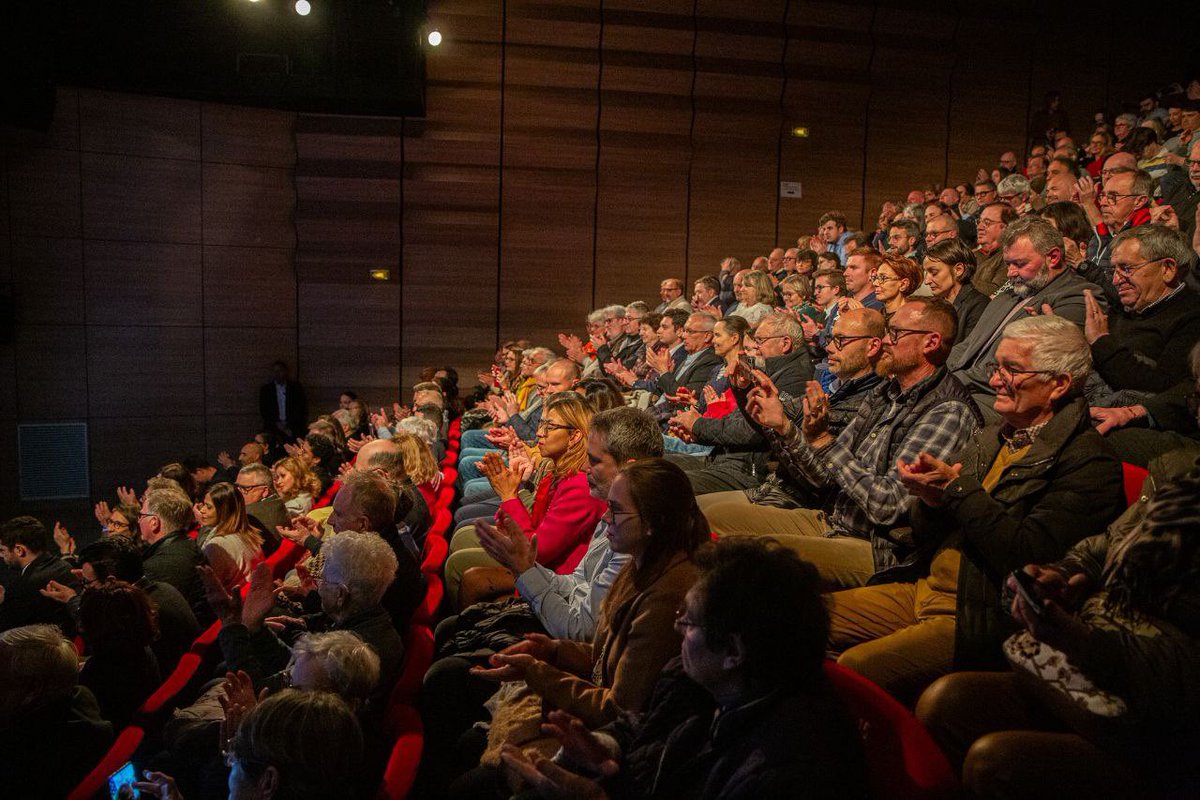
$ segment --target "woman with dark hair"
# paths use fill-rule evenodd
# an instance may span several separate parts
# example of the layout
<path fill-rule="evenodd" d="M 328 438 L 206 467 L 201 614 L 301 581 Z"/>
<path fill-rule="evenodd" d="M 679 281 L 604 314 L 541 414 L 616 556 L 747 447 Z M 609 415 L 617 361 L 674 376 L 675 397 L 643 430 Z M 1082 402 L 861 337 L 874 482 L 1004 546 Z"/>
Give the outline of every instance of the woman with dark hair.
<path fill-rule="evenodd" d="M 111 579 L 91 583 L 81 595 L 78 612 L 79 627 L 89 654 L 80 672 L 80 684 L 89 688 L 98 700 L 102 716 L 120 730 L 128 724 L 137 708 L 153 693 L 161 682 L 160 667 L 150 647 L 159 634 L 156 618 L 149 599 L 142 590 L 128 583 Z"/>
<path fill-rule="evenodd" d="M 958 315 L 958 328 L 955 341 L 960 343 L 970 334 L 989 302 L 989 298 L 973 286 L 971 280 L 975 273 L 976 263 L 975 253 L 958 239 L 954 238 L 935 243 L 926 250 L 923 265 L 926 277 L 925 282 L 934 295 L 945 300 L 953 305 Z"/>
<path fill-rule="evenodd" d="M 183 464 L 178 462 L 172 462 L 161 467 L 157 474 L 157 477 L 173 480 L 178 483 L 193 501 L 198 501 L 199 486 L 191 474 Z"/>
<path fill-rule="evenodd" d="M 563 757 L 556 762 L 529 759 L 514 747 L 503 751 L 503 761 L 544 796 L 611 797 L 666 798 L 865 797 L 867 772 L 859 732 L 824 673 L 825 638 L 830 628 L 815 568 L 775 542 L 736 538 L 704 546 L 696 553 L 701 575 L 676 613 L 675 628 L 682 637 L 681 654 L 664 667 L 645 714 L 628 715 L 603 730 L 610 744 L 606 747 L 566 712 L 551 712 L 548 726 L 563 747 Z M 600 785 L 568 769 L 600 777 Z"/>
<path fill-rule="evenodd" d="M 678 652 L 681 636 L 674 623 L 676 613 L 697 576 L 694 553 L 710 536 L 707 522 L 697 505 L 691 485 L 684 471 L 662 458 L 635 461 L 624 467 L 611 486 L 606 515 L 611 550 L 630 557 L 605 598 L 593 643 L 554 639 L 538 633 L 490 658 L 490 668 L 475 668 L 472 673 L 496 681 L 526 681 L 526 692 L 506 698 L 496 711 L 481 767 L 461 777 L 451 787 L 451 797 L 486 797 L 496 790 L 501 745 L 516 745 L 548 755 L 558 748 L 558 742 L 541 736 L 540 725 L 544 703 L 577 717 L 592 728 L 613 722 L 622 711 L 642 711 L 663 666 Z"/>
<path fill-rule="evenodd" d="M 575 392 L 585 398 L 591 407 L 593 414 L 614 408 L 626 405 L 624 395 L 612 380 L 605 378 L 587 378 L 579 381 L 574 388 Z"/>
<path fill-rule="evenodd" d="M 1094 234 L 1094 230 L 1086 214 L 1078 203 L 1064 201 L 1048 204 L 1041 212 L 1041 217 L 1052 224 L 1064 239 L 1064 248 L 1063 258 L 1067 265 L 1089 281 L 1101 287 L 1111 308 L 1121 308 L 1121 300 L 1112 281 L 1111 275 L 1107 275 L 1101 266 L 1087 257 L 1088 246 Z"/>
<path fill-rule="evenodd" d="M 262 537 L 249 522 L 241 492 L 229 483 L 218 483 L 211 487 L 201 502 L 194 507 L 196 519 L 202 527 L 196 543 L 226 590 L 232 590 L 244 583 L 255 565 L 263 559 Z"/>

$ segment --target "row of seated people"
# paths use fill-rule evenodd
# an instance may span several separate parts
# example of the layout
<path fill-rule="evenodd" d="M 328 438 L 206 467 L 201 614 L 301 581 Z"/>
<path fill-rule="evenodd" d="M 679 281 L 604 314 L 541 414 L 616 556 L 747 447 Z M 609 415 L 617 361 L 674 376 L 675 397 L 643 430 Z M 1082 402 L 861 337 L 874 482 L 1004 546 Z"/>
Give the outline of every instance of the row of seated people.
<path fill-rule="evenodd" d="M 425 493 L 438 473 L 431 446 L 400 427 L 390 438 L 362 437 L 336 449 L 347 459 L 330 465 L 337 478 L 326 492 L 313 484 L 307 515 L 287 509 L 287 491 L 312 476 L 314 430 L 267 466 L 268 449 L 250 441 L 239 452 L 241 466 L 230 476 L 196 458 L 165 466 L 140 495 L 122 486 L 117 505 L 97 504 L 101 538 L 82 546 L 59 524 L 52 534 L 34 517 L 18 517 L 0 526 L 0 552 L 5 562 L 0 608 L 3 635 L 13 637 L 3 683 L 12 688 L 4 705 L 6 754 L 2 781 L 17 796 L 61 796 L 94 764 L 114 734 L 143 714 L 143 701 L 160 686 L 211 621 L 227 677 L 211 683 L 197 702 L 177 711 L 162 732 L 161 749 L 138 753 L 142 766 L 164 766 L 193 797 L 223 796 L 228 770 L 222 756 L 237 719 L 263 696 L 289 686 L 334 691 L 355 711 L 366 743 L 366 767 L 353 773 L 363 789 L 375 786 L 387 757 L 391 730 L 381 727 L 387 696 L 404 660 L 403 633 L 425 595 L 425 581 L 417 566 L 432 517 Z M 16 652 L 25 645 L 51 659 L 65 635 L 78 635 L 71 646 L 71 688 L 36 678 L 45 662 L 20 660 Z M 273 553 L 286 538 L 298 564 L 286 581 L 274 582 L 264 552 Z M 225 539 L 248 543 L 242 560 L 231 558 Z M 70 757 L 44 743 L 63 732 Z M 313 785 L 339 787 L 324 777 Z"/>

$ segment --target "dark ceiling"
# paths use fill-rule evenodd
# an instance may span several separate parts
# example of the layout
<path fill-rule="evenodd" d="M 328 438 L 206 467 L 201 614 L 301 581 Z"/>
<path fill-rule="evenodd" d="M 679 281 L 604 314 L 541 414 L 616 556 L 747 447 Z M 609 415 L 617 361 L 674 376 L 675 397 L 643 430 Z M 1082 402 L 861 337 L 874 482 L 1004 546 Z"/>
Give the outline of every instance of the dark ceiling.
<path fill-rule="evenodd" d="M 101 1 L 41 0 L 35 3 L 6 3 L 3 19 L 5 50 L 5 119 L 22 125 L 48 118 L 47 102 L 52 106 L 54 85 L 61 84 L 314 112 L 392 116 L 424 114 L 424 59 L 421 40 L 425 14 L 423 0 L 310 0 L 311 14 L 300 16 L 290 0 L 118 0 Z"/>

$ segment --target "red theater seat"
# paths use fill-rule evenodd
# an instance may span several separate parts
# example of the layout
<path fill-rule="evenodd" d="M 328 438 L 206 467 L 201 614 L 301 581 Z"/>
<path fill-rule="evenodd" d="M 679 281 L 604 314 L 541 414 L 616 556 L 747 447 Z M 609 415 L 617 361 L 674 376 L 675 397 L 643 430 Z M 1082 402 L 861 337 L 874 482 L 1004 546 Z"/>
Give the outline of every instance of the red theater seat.
<path fill-rule="evenodd" d="M 379 788 L 376 795 L 376 800 L 403 800 L 408 796 L 416 776 L 423 749 L 423 728 L 420 716 L 412 707 L 404 705 L 389 707 L 387 724 L 390 728 L 399 732 L 393 747 Z"/>
<path fill-rule="evenodd" d="M 145 733 L 141 727 L 131 726 L 122 731 L 108 752 L 92 771 L 83 779 L 67 797 L 67 800 L 90 800 L 99 795 L 108 796 L 107 789 L 108 778 L 126 763 L 131 760 L 144 739 Z"/>
<path fill-rule="evenodd" d="M 907 800 L 953 797 L 958 790 L 958 782 L 954 772 L 945 756 L 922 725 L 904 706 L 871 681 L 832 661 L 825 661 L 825 672 L 849 710 L 859 721 L 870 774 L 869 778 L 873 797 Z"/>

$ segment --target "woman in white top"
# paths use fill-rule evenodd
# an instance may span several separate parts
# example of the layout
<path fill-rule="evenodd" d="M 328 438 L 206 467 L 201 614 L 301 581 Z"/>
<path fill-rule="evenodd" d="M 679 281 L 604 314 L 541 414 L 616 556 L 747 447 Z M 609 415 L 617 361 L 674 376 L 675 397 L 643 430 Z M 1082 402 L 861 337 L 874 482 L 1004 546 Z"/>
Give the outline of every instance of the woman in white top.
<path fill-rule="evenodd" d="M 218 483 L 211 487 L 201 503 L 196 504 L 196 517 L 205 530 L 199 538 L 201 552 L 226 590 L 232 590 L 245 582 L 254 566 L 263 559 L 261 535 L 249 524 L 243 499 L 239 490 L 229 483 Z"/>
<path fill-rule="evenodd" d="M 755 270 L 746 270 L 735 276 L 734 287 L 738 302 L 725 316 L 738 316 L 744 318 L 753 328 L 766 316 L 772 313 L 776 296 L 770 279 L 765 273 Z"/>

